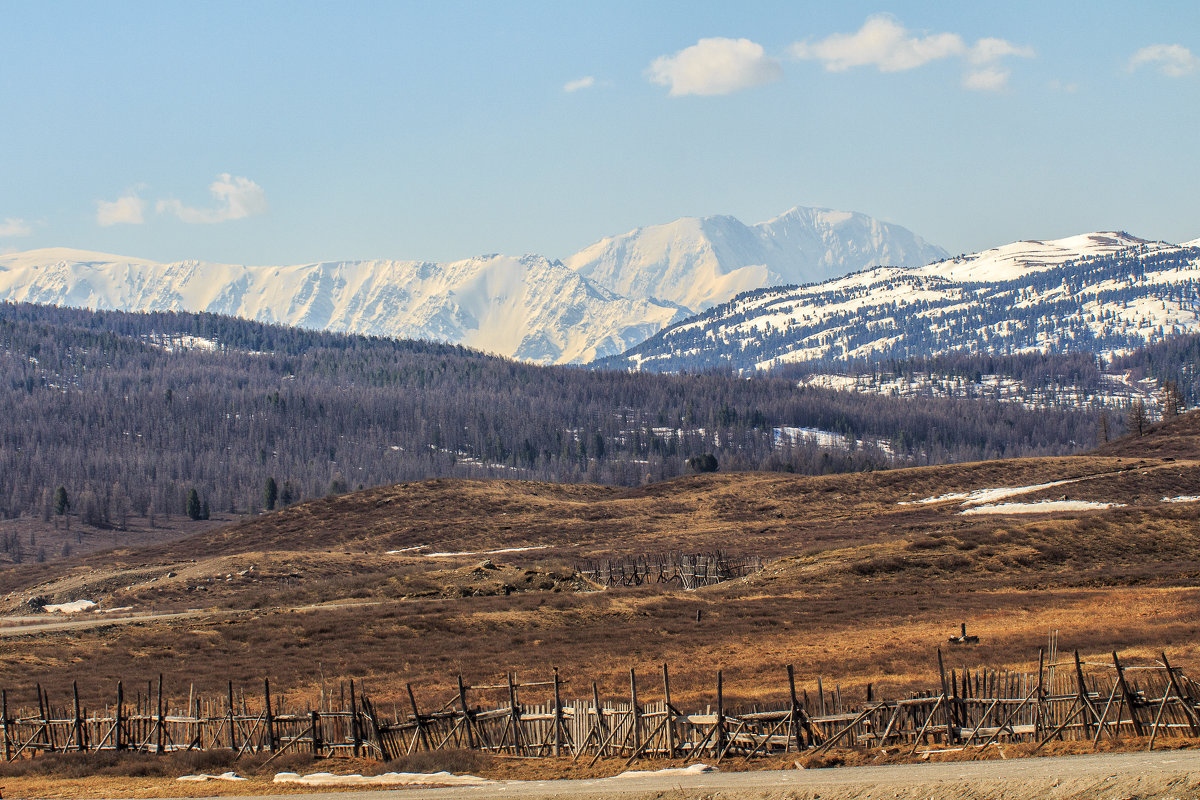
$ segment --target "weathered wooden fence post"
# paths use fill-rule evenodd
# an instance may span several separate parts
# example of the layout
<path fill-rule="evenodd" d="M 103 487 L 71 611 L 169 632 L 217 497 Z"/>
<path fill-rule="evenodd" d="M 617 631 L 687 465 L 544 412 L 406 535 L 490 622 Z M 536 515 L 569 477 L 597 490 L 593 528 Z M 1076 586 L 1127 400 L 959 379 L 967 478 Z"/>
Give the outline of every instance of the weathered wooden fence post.
<path fill-rule="evenodd" d="M 676 754 L 676 748 L 674 724 L 675 718 L 675 711 L 672 704 L 668 666 L 665 661 L 662 668 L 663 672 L 663 678 L 665 701 L 665 711 L 667 716 L 666 729 L 665 728 L 667 757 L 674 758 Z"/>
<path fill-rule="evenodd" d="M 232 681 L 229 679 L 227 687 L 227 704 L 228 724 L 229 728 L 228 735 L 228 744 L 230 749 L 236 752 L 238 748 L 236 732 L 235 699 Z"/>
<path fill-rule="evenodd" d="M 560 690 L 560 680 L 558 668 L 554 666 L 553 671 L 554 733 L 553 734 L 553 754 L 556 758 L 561 756 L 561 742 L 564 724 Z"/>
<path fill-rule="evenodd" d="M 266 733 L 268 741 L 268 747 L 271 753 L 275 753 L 277 748 L 277 742 L 275 730 L 275 724 L 271 701 L 269 679 L 264 678 L 265 717 Z"/>
<path fill-rule="evenodd" d="M 117 698 L 113 736 L 114 747 L 117 751 L 121 751 L 125 749 L 124 727 L 124 698 L 123 685 L 122 681 L 118 681 L 117 688 Z"/>
<path fill-rule="evenodd" d="M 357 758 L 361 755 L 362 743 L 362 739 L 358 708 L 356 696 L 355 681 L 351 678 L 350 685 L 350 710 L 351 714 L 350 725 L 350 730 L 352 741 L 352 750 L 353 756 Z"/>
<path fill-rule="evenodd" d="M 163 692 L 163 676 L 160 672 L 158 683 L 158 700 L 156 730 L 157 739 L 156 744 L 156 753 L 161 754 L 165 751 L 165 743 L 164 739 L 165 731 L 165 710 Z"/>
<path fill-rule="evenodd" d="M 3 733 L 3 757 L 6 762 L 11 760 L 11 748 L 10 719 L 8 711 L 7 689 L 0 690 L 0 715 L 2 715 Z"/>
<path fill-rule="evenodd" d="M 1140 736 L 1144 736 L 1144 728 L 1138 715 L 1136 705 L 1137 699 L 1129 689 L 1122 666 L 1115 650 L 1113 654 L 1114 665 L 1117 672 L 1118 681 L 1124 702 L 1128 708 L 1130 713 L 1131 719 L 1136 735 Z"/>
<path fill-rule="evenodd" d="M 84 723 L 83 716 L 80 705 L 78 690 L 77 681 L 72 681 L 73 695 L 73 709 L 74 713 L 73 728 L 76 750 L 81 752 L 85 750 Z"/>

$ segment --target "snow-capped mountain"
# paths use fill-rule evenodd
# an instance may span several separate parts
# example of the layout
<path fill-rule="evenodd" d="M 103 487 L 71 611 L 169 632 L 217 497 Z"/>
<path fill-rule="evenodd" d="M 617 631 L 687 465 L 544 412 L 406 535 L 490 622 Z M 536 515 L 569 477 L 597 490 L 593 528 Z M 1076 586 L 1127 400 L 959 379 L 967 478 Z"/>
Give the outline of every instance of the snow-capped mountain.
<path fill-rule="evenodd" d="M 444 264 L 408 261 L 329 262 L 289 266 L 243 266 L 192 261 L 165 263 L 66 249 L 45 249 L 0 257 L 0 299 L 100 309 L 205 311 L 307 328 L 452 342 L 537 363 L 584 362 L 624 350 L 683 315 L 676 307 L 651 301 L 625 298 L 597 285 L 555 261 L 536 256 L 487 256 Z"/>
<path fill-rule="evenodd" d="M 721 303 L 744 291 L 775 285 L 816 282 L 879 264 L 919 266 L 947 256 L 946 252 L 904 228 L 857 213 L 797 207 L 771 220 L 747 226 L 730 215 L 680 219 L 670 223 L 646 227 L 600 241 L 564 260 L 567 266 L 611 290 L 630 297 L 665 300 L 696 311 Z"/>
<path fill-rule="evenodd" d="M 871 263 L 922 263 L 945 254 L 907 231 L 859 214 L 797 208 L 771 221 L 748 227 L 730 217 L 683 220 L 600 242 L 563 263 L 538 256 L 512 257 L 492 255 L 448 263 L 385 260 L 330 262 L 285 266 L 246 266 L 190 261 L 170 263 L 58 248 L 0 256 L 0 299 L 102 309 L 210 311 L 260 321 L 345 332 L 446 341 L 537 363 L 582 363 L 620 353 L 706 304 L 724 301 L 740 292 L 809 275 L 843 274 Z"/>
<path fill-rule="evenodd" d="M 605 366 L 668 371 L 723 366 L 760 370 L 786 363 L 927 356 L 964 348 L 976 352 L 1010 352 L 1051 349 L 1104 353 L 1123 350 L 1176 333 L 1200 331 L 1200 248 L 1145 241 L 1121 232 L 1098 232 L 1052 241 L 1027 241 L 917 267 L 880 267 L 802 287 L 778 287 L 750 292 L 665 330 L 624 354 L 599 362 Z"/>

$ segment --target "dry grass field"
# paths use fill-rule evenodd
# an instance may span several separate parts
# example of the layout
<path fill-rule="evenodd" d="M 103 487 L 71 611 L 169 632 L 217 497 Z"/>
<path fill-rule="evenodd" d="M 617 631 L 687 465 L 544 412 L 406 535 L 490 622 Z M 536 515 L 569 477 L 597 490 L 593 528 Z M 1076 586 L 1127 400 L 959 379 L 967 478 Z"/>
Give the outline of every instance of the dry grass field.
<path fill-rule="evenodd" d="M 724 670 L 727 703 L 733 705 L 783 699 L 786 663 L 794 663 L 802 689 L 813 691 L 818 675 L 852 701 L 864 697 L 868 682 L 883 694 L 933 686 L 937 651 L 964 621 L 980 644 L 946 651 L 951 666 L 1029 668 L 1050 630 L 1061 630 L 1060 646 L 1098 657 L 1116 648 L 1134 663 L 1165 650 L 1187 672 L 1200 674 L 1200 503 L 1163 500 L 1200 494 L 1200 419 L 1190 415 L 1092 454 L 817 477 L 752 472 L 693 476 L 639 488 L 441 480 L 385 487 L 316 501 L 171 541 L 85 553 L 47 563 L 10 566 L 0 573 L 3 613 L 19 615 L 30 597 L 89 599 L 138 613 L 198 609 L 188 618 L 1 637 L 0 681 L 14 704 L 33 703 L 35 682 L 61 700 L 75 680 L 88 707 L 110 703 L 117 679 L 138 687 L 163 672 L 170 693 L 183 698 L 193 689 L 222 697 L 229 679 L 251 694 L 267 675 L 289 703 L 310 701 L 348 677 L 362 678 L 378 699 L 397 699 L 411 681 L 422 704 L 443 703 L 456 672 L 472 683 L 490 682 L 511 669 L 521 679 L 545 679 L 557 665 L 572 697 L 588 695 L 593 679 L 611 696 L 625 695 L 631 666 L 644 676 L 643 696 L 655 699 L 661 663 L 670 663 L 676 704 L 691 706 L 714 702 L 715 672 Z M 573 566 L 587 558 L 716 550 L 764 558 L 763 573 L 690 592 L 671 584 L 596 590 L 576 577 Z M 1019 489 L 991 502 L 1064 501 L 1120 504 L 1109 508 L 978 514 L 967 492 Z"/>

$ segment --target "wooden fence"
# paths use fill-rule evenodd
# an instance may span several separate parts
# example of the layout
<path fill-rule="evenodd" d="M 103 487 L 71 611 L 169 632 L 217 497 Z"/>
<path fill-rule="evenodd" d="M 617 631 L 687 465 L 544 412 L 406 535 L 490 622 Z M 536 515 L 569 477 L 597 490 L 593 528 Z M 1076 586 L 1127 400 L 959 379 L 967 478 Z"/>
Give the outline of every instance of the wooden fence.
<path fill-rule="evenodd" d="M 510 673 L 501 684 L 468 685 L 460 678 L 445 691 L 442 701 L 420 708 L 411 684 L 404 687 L 405 708 L 377 706 L 359 680 L 344 684 L 337 697 L 324 697 L 318 707 L 290 708 L 264 681 L 262 694 L 251 698 L 229 685 L 225 698 L 199 698 L 189 691 L 186 705 L 168 703 L 162 678 L 129 698 L 119 682 L 114 702 L 98 713 L 85 709 L 76 690 L 69 705 L 55 705 L 42 687 L 36 687 L 36 704 L 10 714 L 10 692 L 1 693 L 3 758 L 12 760 L 49 752 L 115 750 L 162 753 L 183 750 L 231 749 L 239 754 L 305 752 L 320 756 L 365 756 L 389 760 L 420 751 L 461 748 L 531 757 L 614 758 L 743 759 L 836 747 L 895 747 L 915 751 L 989 746 L 998 742 L 1047 742 L 1054 738 L 1098 742 L 1102 737 L 1148 736 L 1150 749 L 1163 737 L 1200 736 L 1200 686 L 1170 664 L 1164 652 L 1154 665 L 1127 666 L 1113 653 L 1111 662 L 1048 659 L 1042 650 L 1037 673 L 987 669 L 946 671 L 940 650 L 938 688 L 897 699 L 879 699 L 868 686 L 866 703 L 844 704 L 839 687 L 827 692 L 819 678 L 813 694 L 798 692 L 793 668 L 788 666 L 782 700 L 764 707 L 726 708 L 722 672 L 716 674 L 715 705 L 685 714 L 672 702 L 669 668 L 654 678 L 654 700 L 646 699 L 637 673 L 629 671 L 629 695 L 618 702 L 601 696 L 594 682 L 588 697 L 564 700 L 557 670 L 549 680 L 520 683 Z"/>
<path fill-rule="evenodd" d="M 756 556 L 734 556 L 718 551 L 708 553 L 691 554 L 681 553 L 653 554 L 623 558 L 590 561 L 575 566 L 576 573 L 601 586 L 633 586 L 652 583 L 678 583 L 683 589 L 695 589 L 763 571 L 763 560 Z"/>

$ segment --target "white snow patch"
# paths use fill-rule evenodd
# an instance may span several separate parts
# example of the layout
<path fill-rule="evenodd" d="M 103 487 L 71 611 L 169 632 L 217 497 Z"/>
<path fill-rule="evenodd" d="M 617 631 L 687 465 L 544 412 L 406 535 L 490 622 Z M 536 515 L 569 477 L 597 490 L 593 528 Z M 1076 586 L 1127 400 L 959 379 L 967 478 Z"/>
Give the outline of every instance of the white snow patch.
<path fill-rule="evenodd" d="M 456 775 L 448 772 L 428 773 L 402 773 L 390 772 L 375 776 L 351 775 L 338 775 L 324 772 L 311 774 L 302 776 L 292 772 L 282 772 L 274 775 L 273 782 L 314 786 L 359 785 L 427 786 L 472 785 L 488 785 L 496 782 L 471 775 Z"/>
<path fill-rule="evenodd" d="M 400 554 L 417 550 L 422 549 L 428 547 L 428 545 L 418 545 L 418 546 L 386 551 L 385 554 L 392 555 Z"/>
<path fill-rule="evenodd" d="M 627 778 L 638 778 L 648 776 L 688 775 L 709 773 L 719 771 L 715 767 L 701 763 L 679 768 L 667 768 L 659 770 L 639 771 L 627 771 L 608 778 L 611 780 Z"/>
<path fill-rule="evenodd" d="M 217 781 L 227 781 L 231 782 L 244 781 L 248 779 L 239 776 L 234 772 L 230 771 L 217 775 L 201 774 L 180 776 L 176 779 L 179 781 L 196 782 Z"/>
<path fill-rule="evenodd" d="M 550 545 L 541 545 L 539 546 L 530 546 L 509 548 L 481 551 L 447 552 L 431 553 L 425 555 L 431 558 L 465 556 L 484 555 L 499 554 L 544 549 L 551 547 Z"/>
<path fill-rule="evenodd" d="M 1120 503 L 1086 501 L 1058 501 L 1044 500 L 1030 503 L 1004 503 L 967 508 L 959 513 L 964 515 L 995 514 L 1046 513 L 1060 511 L 1076 511 L 1105 509 L 1125 506 Z"/>
<path fill-rule="evenodd" d="M 916 501 L 901 501 L 898 505 L 910 505 L 925 504 L 960 500 L 964 506 L 978 505 L 985 503 L 991 503 L 1009 497 L 1073 483 L 1083 479 L 1077 478 L 1021 487 L 1000 487 L 989 489 L 982 489 L 969 492 L 957 492 L 926 498 Z"/>
<path fill-rule="evenodd" d="M 43 610 L 49 613 L 58 613 L 69 614 L 99 610 L 99 604 L 90 600 L 82 599 L 80 600 L 59 604 L 50 604 L 43 606 Z"/>
<path fill-rule="evenodd" d="M 1200 495 L 1181 495 L 1179 496 L 1162 498 L 1162 502 L 1173 503 L 1184 503 L 1200 501 Z"/>

